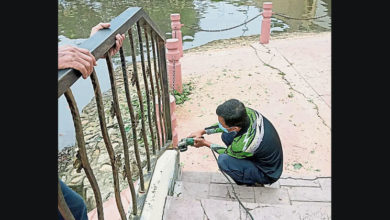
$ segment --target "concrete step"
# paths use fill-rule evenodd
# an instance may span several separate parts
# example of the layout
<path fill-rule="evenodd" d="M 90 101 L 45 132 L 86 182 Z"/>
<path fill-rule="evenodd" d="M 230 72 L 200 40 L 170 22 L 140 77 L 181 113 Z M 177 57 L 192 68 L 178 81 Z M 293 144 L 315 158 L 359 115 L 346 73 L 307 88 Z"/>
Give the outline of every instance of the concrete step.
<path fill-rule="evenodd" d="M 190 182 L 176 181 L 174 188 L 173 197 L 187 197 L 195 199 L 211 199 L 232 201 L 236 201 L 236 197 L 233 192 L 233 188 L 235 192 L 239 199 L 243 202 L 249 202 L 269 204 L 291 204 L 288 193 L 288 189 L 281 188 L 259 187 L 251 187 L 233 184 L 233 187 L 229 184 L 223 183 L 196 183 Z"/>
<path fill-rule="evenodd" d="M 265 187 L 250 187 L 241 185 L 233 184 L 234 189 L 241 201 L 269 204 L 291 204 L 303 202 L 320 202 L 331 203 L 331 177 L 295 177 L 285 176 L 287 177 L 282 177 L 276 182 L 271 185 L 265 185 Z M 231 186 L 226 179 L 227 178 L 220 173 L 214 172 L 183 172 L 179 179 L 181 181 L 176 181 L 173 196 L 178 197 L 189 197 L 199 199 L 212 199 L 233 201 L 236 200 Z"/>
<path fill-rule="evenodd" d="M 224 175 L 220 172 L 202 172 L 186 171 L 181 173 L 180 177 L 178 179 L 179 181 L 195 183 L 200 183 L 207 184 L 211 183 L 220 184 L 229 184 L 229 182 Z M 278 181 L 270 185 L 265 185 L 265 187 L 277 188 L 281 188 Z M 238 185 L 236 184 L 235 184 L 234 180 L 227 175 L 228 179 L 235 185 Z"/>
<path fill-rule="evenodd" d="M 193 220 L 225 220 L 250 219 L 243 208 L 239 204 L 237 201 L 227 201 L 212 199 L 198 199 L 187 197 L 177 197 L 167 196 L 164 210 L 163 219 L 170 220 L 180 219 Z M 331 219 L 331 203 L 315 203 L 311 202 L 307 203 L 301 203 L 292 205 L 288 204 L 265 204 L 241 201 L 243 204 L 249 211 L 255 220 L 285 220 L 318 219 Z"/>

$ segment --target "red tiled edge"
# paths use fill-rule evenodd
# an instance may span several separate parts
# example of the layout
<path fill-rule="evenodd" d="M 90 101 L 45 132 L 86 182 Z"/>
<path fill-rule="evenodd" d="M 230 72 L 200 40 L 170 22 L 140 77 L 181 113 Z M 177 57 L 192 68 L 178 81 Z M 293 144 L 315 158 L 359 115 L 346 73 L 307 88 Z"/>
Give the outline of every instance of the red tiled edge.
<path fill-rule="evenodd" d="M 121 219 L 117 206 L 115 196 L 103 203 L 104 220 L 105 219 L 116 220 L 116 219 L 120 220 Z M 128 187 L 120 193 L 122 203 L 125 214 L 127 215 L 128 209 L 131 204 L 131 195 L 130 188 Z M 98 208 L 95 208 L 88 213 L 88 219 L 91 220 L 98 220 L 97 209 Z M 138 185 L 135 181 L 134 186 Z"/>

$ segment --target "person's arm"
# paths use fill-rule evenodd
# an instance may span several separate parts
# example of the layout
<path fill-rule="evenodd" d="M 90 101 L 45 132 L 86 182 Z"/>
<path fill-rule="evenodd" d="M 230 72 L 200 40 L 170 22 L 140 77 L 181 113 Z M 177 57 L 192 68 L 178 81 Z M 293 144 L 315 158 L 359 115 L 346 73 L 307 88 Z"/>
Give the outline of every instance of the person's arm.
<path fill-rule="evenodd" d="M 75 69 L 81 72 L 83 78 L 86 79 L 92 72 L 93 71 L 93 67 L 97 65 L 95 57 L 86 49 L 73 46 L 69 45 L 65 45 L 63 46 L 59 46 L 58 49 L 58 69 L 62 69 L 71 68 Z"/>
<path fill-rule="evenodd" d="M 199 138 L 203 136 L 205 133 L 206 135 L 206 131 L 203 129 L 190 133 L 187 137 L 188 138 Z"/>
<path fill-rule="evenodd" d="M 244 140 L 241 140 L 237 142 L 232 143 L 229 147 L 223 146 L 209 142 L 203 138 L 194 138 L 194 146 L 198 148 L 198 147 L 202 147 L 205 146 L 210 148 L 219 154 L 225 153 L 231 156 L 236 158 L 241 159 L 253 156 L 253 153 L 243 151 L 244 146 L 245 144 Z"/>
<path fill-rule="evenodd" d="M 220 127 L 219 129 L 218 123 L 216 123 L 211 126 L 199 130 L 191 133 L 186 137 L 188 138 L 192 137 L 196 138 L 195 137 L 199 138 L 205 134 L 209 135 L 211 134 L 224 132 L 223 131 Z"/>
<path fill-rule="evenodd" d="M 224 132 L 223 131 L 220 127 L 219 129 L 218 123 L 216 123 L 211 126 L 207 127 L 204 129 L 206 134 L 210 135 L 211 134 Z"/>
<path fill-rule="evenodd" d="M 86 79 L 92 72 L 95 65 L 97 65 L 95 57 L 91 54 L 89 50 L 70 45 L 63 45 L 58 47 L 58 69 L 62 69 L 71 68 L 75 69 L 81 72 L 83 78 Z M 117 53 L 122 45 L 125 35 L 116 34 L 116 42 L 115 47 L 111 48 L 109 52 L 111 56 Z M 100 23 L 95 26 L 91 29 L 90 37 L 91 36 L 101 29 L 110 27 L 110 23 Z"/>
<path fill-rule="evenodd" d="M 194 146 L 198 148 L 201 147 L 205 146 L 210 148 L 219 154 L 224 153 L 225 153 L 226 149 L 228 148 L 226 147 L 215 144 L 212 143 L 208 141 L 203 138 L 196 138 L 198 137 L 194 138 Z"/>
<path fill-rule="evenodd" d="M 219 154 L 225 153 L 231 156 L 236 158 L 241 159 L 253 156 L 253 153 L 247 152 L 244 151 L 244 146 L 246 145 L 245 138 L 241 138 L 237 141 L 232 143 L 229 147 L 222 146 L 215 144 L 212 143 L 208 141 L 203 138 L 194 138 L 194 146 L 197 147 L 201 147 L 205 146 L 210 148 Z"/>
<path fill-rule="evenodd" d="M 125 38 L 125 34 L 117 34 L 115 38 L 116 38 L 116 42 L 115 47 L 112 47 L 109 51 L 110 55 L 112 56 L 116 54 L 119 50 L 123 43 L 123 41 Z M 90 37 L 96 33 L 98 31 L 105 28 L 109 28 L 110 27 L 110 23 L 99 23 L 91 29 Z"/>
<path fill-rule="evenodd" d="M 219 154 L 226 153 L 227 148 L 226 146 L 222 146 L 217 144 L 212 144 L 211 143 L 210 148 Z"/>

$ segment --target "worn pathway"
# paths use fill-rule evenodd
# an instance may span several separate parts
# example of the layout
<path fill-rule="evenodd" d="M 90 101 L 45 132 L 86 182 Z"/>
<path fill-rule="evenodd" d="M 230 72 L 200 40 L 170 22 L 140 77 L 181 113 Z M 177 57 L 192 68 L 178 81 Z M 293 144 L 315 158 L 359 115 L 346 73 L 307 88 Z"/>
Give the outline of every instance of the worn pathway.
<path fill-rule="evenodd" d="M 263 45 L 259 43 L 258 36 L 219 41 L 197 48 L 185 51 L 181 60 L 183 83 L 191 83 L 194 87 L 189 101 L 177 106 L 176 110 L 179 140 L 185 137 L 191 132 L 205 127 L 217 122 L 215 110 L 218 105 L 231 98 L 236 98 L 242 101 L 246 106 L 256 109 L 269 119 L 277 129 L 283 146 L 284 156 L 284 174 L 304 176 L 331 176 L 331 32 L 319 33 L 286 34 L 271 38 L 270 43 Z M 208 148 L 189 148 L 189 150 L 181 154 L 181 160 L 183 171 L 217 171 L 216 162 Z M 205 138 L 223 145 L 219 135 L 210 135 Z"/>

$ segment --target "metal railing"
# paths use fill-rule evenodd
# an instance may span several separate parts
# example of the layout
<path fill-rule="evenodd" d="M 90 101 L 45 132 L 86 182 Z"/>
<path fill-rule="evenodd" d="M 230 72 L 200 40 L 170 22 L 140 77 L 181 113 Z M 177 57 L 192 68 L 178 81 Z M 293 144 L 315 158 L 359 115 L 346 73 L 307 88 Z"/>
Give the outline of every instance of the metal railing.
<path fill-rule="evenodd" d="M 122 139 L 123 151 L 125 164 L 124 168 L 125 176 L 131 192 L 132 202 L 132 209 L 130 218 L 137 218 L 141 213 L 148 189 L 148 183 L 151 179 L 156 161 L 165 150 L 172 147 L 172 134 L 170 110 L 170 103 L 166 63 L 165 36 L 141 7 L 131 7 L 112 20 L 110 28 L 101 30 L 82 43 L 79 47 L 88 49 L 96 58 L 105 57 L 108 69 L 111 86 L 113 108 Z M 58 99 L 64 94 L 70 108 L 74 123 L 78 148 L 78 157 L 80 161 L 79 169 L 83 169 L 93 190 L 99 220 L 104 219 L 102 196 L 96 179 L 89 162 L 86 150 L 81 120 L 78 108 L 70 87 L 80 78 L 81 73 L 74 69 L 58 70 Z M 115 199 L 121 219 L 127 219 L 122 203 L 120 194 L 118 173 L 119 167 L 117 158 L 108 133 L 102 95 L 97 75 L 94 69 L 90 76 L 94 91 L 102 136 L 108 153 L 112 169 L 114 184 Z M 121 111 L 118 99 L 118 87 L 111 57 L 108 52 L 115 43 L 115 34 L 123 34 L 127 35 L 119 52 L 120 56 L 127 106 L 131 119 L 132 136 L 127 136 L 122 116 L 123 110 Z M 133 140 L 134 152 L 139 172 L 139 187 L 137 193 L 134 186 L 129 160 L 129 139 Z M 146 168 L 143 168 L 138 146 L 137 125 L 139 117 L 141 117 L 141 130 L 147 161 Z M 58 208 L 65 219 L 74 219 L 64 200 L 60 187 L 58 187 Z M 129 39 L 132 64 L 132 71 L 131 75 L 127 72 L 124 48 L 128 38 Z M 140 116 L 135 110 L 130 93 L 131 89 L 136 90 L 138 96 Z M 150 146 L 146 133 L 147 129 L 147 121 L 151 137 L 152 156 L 149 150 Z M 143 81 L 142 87 L 138 76 L 142 71 Z M 140 55 L 141 60 L 137 62 L 136 53 Z M 144 110 L 145 96 L 147 109 Z M 135 38 L 140 45 L 135 45 Z M 138 70 L 141 65 L 141 71 Z"/>

